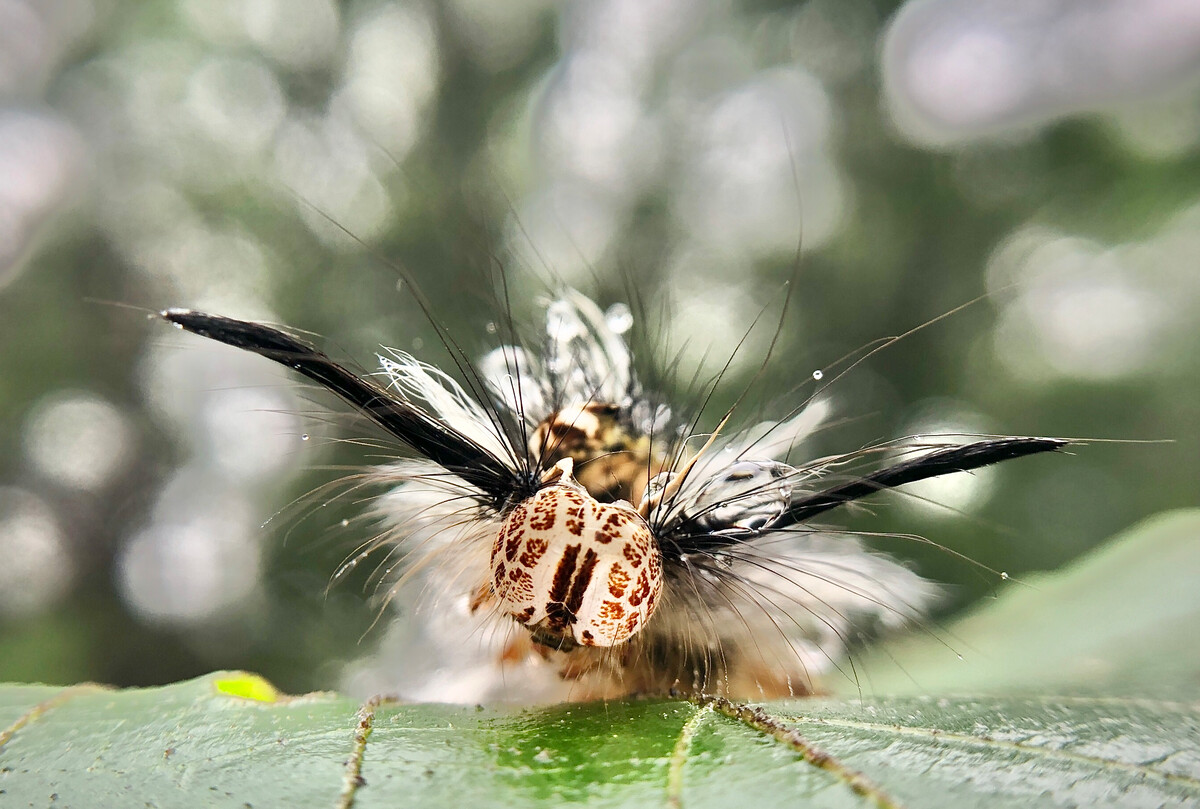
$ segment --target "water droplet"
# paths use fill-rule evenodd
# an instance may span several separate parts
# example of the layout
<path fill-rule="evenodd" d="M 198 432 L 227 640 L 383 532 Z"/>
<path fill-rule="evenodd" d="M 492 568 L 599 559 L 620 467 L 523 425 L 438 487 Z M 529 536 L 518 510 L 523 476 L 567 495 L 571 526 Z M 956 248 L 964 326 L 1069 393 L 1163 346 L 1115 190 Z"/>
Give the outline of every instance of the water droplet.
<path fill-rule="evenodd" d="M 1003 580 L 1008 580 L 1010 577 L 1008 573 L 1002 571 L 1000 574 L 1000 578 Z"/>
<path fill-rule="evenodd" d="M 349 523 L 349 521 L 347 518 L 343 518 L 340 523 L 340 524 L 344 529 L 344 527 L 348 527 Z"/>
<path fill-rule="evenodd" d="M 823 379 L 824 375 L 823 371 L 819 369 L 812 371 L 812 379 L 819 381 Z"/>
<path fill-rule="evenodd" d="M 963 655 L 959 653 L 956 653 L 956 656 L 959 661 L 965 661 L 965 659 Z"/>
<path fill-rule="evenodd" d="M 422 349 L 424 344 L 424 339 L 417 337 L 412 340 L 412 344 L 413 350 L 418 351 Z"/>
<path fill-rule="evenodd" d="M 405 284 L 405 280 L 402 278 L 396 281 L 395 286 L 396 291 L 403 291 Z"/>
<path fill-rule="evenodd" d="M 495 334 L 497 331 L 497 326 L 495 322 L 488 321 L 485 326 L 485 331 L 489 334 Z"/>
<path fill-rule="evenodd" d="M 301 439 L 303 441 L 308 441 L 310 437 L 309 434 L 305 433 L 306 434 L 302 434 Z"/>
<path fill-rule="evenodd" d="M 629 330 L 633 325 L 634 319 L 630 309 L 625 303 L 616 303 L 609 307 L 605 313 L 605 320 L 608 327 L 616 334 L 623 334 Z"/>

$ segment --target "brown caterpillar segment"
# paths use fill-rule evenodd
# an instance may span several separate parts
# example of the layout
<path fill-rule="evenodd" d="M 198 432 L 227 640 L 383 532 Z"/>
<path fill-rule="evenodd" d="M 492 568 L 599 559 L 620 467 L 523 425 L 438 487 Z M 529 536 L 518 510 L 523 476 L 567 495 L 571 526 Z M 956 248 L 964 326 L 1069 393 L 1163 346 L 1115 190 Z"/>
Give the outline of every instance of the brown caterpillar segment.
<path fill-rule="evenodd" d="M 592 496 L 604 502 L 619 500 L 639 502 L 644 494 L 649 477 L 665 469 L 667 459 L 653 449 L 648 436 L 632 434 L 620 423 L 618 406 L 597 402 L 592 402 L 578 407 L 568 407 L 554 413 L 539 425 L 529 440 L 529 448 L 549 465 L 566 458 L 573 460 L 573 477 Z"/>
<path fill-rule="evenodd" d="M 509 513 L 490 557 L 495 591 L 504 612 L 532 630 L 535 642 L 563 641 L 584 646 L 610 647 L 627 641 L 652 615 L 663 586 L 660 554 L 648 524 L 626 503 L 607 504 L 598 502 L 572 478 L 570 460 L 560 463 L 561 476 Z"/>

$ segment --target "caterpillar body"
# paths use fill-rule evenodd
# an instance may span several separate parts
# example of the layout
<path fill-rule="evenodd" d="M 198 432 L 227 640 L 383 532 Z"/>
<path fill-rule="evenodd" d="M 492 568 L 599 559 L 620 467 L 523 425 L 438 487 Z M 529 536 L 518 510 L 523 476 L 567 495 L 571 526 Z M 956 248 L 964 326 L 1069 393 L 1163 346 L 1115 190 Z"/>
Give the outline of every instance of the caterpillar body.
<path fill-rule="evenodd" d="M 922 619 L 938 589 L 895 559 L 866 550 L 856 538 L 812 527 L 813 518 L 884 489 L 1065 447 L 1066 439 L 993 436 L 965 444 L 938 440 L 908 449 L 866 473 L 861 465 L 880 457 L 879 447 L 798 463 L 791 456 L 827 414 L 822 400 L 811 400 L 782 420 L 714 432 L 698 450 L 688 423 L 655 391 L 645 390 L 636 373 L 627 340 L 628 309 L 606 312 L 581 293 L 566 289 L 548 305 L 546 327 L 539 346 L 500 345 L 475 363 L 462 357 L 466 387 L 442 371 L 400 351 L 380 355 L 380 381 L 353 373 L 310 344 L 273 327 L 185 309 L 167 309 L 161 317 L 187 331 L 262 355 L 329 389 L 411 451 L 412 457 L 377 468 L 373 476 L 390 487 L 378 506 L 388 528 L 366 548 L 399 557 L 402 570 L 389 595 L 412 591 L 464 606 L 459 621 L 443 622 L 447 632 L 482 645 L 496 681 L 529 699 L 584 699 L 676 691 L 753 698 L 813 694 L 851 645 Z M 418 688 L 421 694 L 446 697 L 446 691 Z"/>

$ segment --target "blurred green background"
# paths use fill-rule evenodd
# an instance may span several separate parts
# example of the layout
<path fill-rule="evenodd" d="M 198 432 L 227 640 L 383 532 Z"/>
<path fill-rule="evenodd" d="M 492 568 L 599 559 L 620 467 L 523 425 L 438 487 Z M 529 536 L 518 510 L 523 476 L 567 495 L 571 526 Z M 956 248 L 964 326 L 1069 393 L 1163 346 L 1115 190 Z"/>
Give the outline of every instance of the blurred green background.
<path fill-rule="evenodd" d="M 330 352 L 370 368 L 380 343 L 441 363 L 447 357 L 396 268 L 415 281 L 456 340 L 477 356 L 495 344 L 497 268 L 506 273 L 518 319 L 538 329 L 539 297 L 561 281 L 611 304 L 635 293 L 669 318 L 633 326 L 637 341 L 683 347 L 685 372 L 713 373 L 764 306 L 773 325 L 784 280 L 797 278 L 775 361 L 752 387 L 745 418 L 783 414 L 813 388 L 812 372 L 879 338 L 901 333 L 982 294 L 986 299 L 875 356 L 830 387 L 838 423 L 806 447 L 815 457 L 917 432 L 1011 433 L 1117 439 L 1174 439 L 1171 444 L 1093 443 L 1066 457 L 1028 459 L 920 491 L 946 507 L 898 494 L 841 519 L 862 530 L 914 532 L 1010 575 L 1062 566 L 1129 524 L 1158 511 L 1200 502 L 1200 31 L 1182 3 L 893 3 L 864 0 L 722 3 L 679 0 L 356 2 L 325 0 L 0 0 L 0 680 L 157 684 L 224 667 L 257 670 L 286 690 L 387 684 L 374 656 L 386 634 L 365 576 L 326 588 L 341 559 L 371 532 L 356 498 L 292 500 L 378 456 L 337 439 L 370 434 L 266 362 L 165 328 L 146 313 L 182 305 L 309 329 Z M 944 553 L 897 539 L 876 542 L 951 586 L 946 612 L 993 592 L 999 582 Z M 770 325 L 754 330 L 702 428 L 750 383 L 772 333 Z"/>

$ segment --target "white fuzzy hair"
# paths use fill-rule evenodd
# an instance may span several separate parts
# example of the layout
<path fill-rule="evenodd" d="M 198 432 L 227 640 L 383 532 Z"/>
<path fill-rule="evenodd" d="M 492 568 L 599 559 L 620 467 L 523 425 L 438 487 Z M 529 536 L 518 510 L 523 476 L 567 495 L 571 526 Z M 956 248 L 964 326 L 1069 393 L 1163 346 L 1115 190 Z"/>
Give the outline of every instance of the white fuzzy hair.
<path fill-rule="evenodd" d="M 711 552 L 687 552 L 666 566 L 667 588 L 656 613 L 630 642 L 622 663 L 608 666 L 617 689 L 684 687 L 733 693 L 810 693 L 864 638 L 918 621 L 938 597 L 938 588 L 892 558 L 867 551 L 857 538 L 799 528 L 749 535 Z M 397 571 L 386 580 L 386 602 L 405 616 L 391 625 L 378 652 L 349 673 L 347 688 L 361 694 L 395 692 L 412 699 L 465 703 L 489 701 L 548 702 L 612 691 L 590 691 L 560 676 L 553 655 L 511 655 L 514 641 L 528 641 L 526 630 L 493 608 L 472 609 L 490 580 L 490 550 L 503 522 L 471 485 L 428 461 L 408 460 L 379 468 L 375 476 L 391 489 L 375 503 L 376 516 L 387 528 L 374 545 Z M 496 404 L 534 426 L 556 409 L 596 401 L 631 406 L 639 392 L 627 344 L 594 302 L 570 290 L 548 306 L 544 354 L 509 345 L 490 352 L 478 366 Z M 746 524 L 768 525 L 799 488 L 825 471 L 820 464 L 797 468 L 785 463 L 831 412 L 827 400 L 816 400 L 780 422 L 763 422 L 718 440 L 696 459 L 684 482 L 650 519 L 655 526 L 716 507 L 744 510 Z M 513 453 L 492 415 L 445 372 L 394 350 L 379 358 L 390 388 L 500 459 L 512 462 Z M 665 657 L 687 671 L 655 671 Z M 601 663 L 613 664 L 621 650 L 609 650 Z M 661 475 L 660 492 L 679 472 Z"/>

